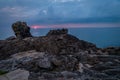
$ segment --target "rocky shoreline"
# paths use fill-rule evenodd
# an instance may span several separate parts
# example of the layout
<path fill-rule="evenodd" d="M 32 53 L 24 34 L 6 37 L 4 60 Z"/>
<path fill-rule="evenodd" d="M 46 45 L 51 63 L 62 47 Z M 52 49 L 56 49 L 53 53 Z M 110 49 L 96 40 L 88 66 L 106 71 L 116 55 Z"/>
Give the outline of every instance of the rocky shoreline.
<path fill-rule="evenodd" d="M 66 29 L 62 29 L 58 30 L 50 30 L 46 36 L 34 37 L 28 34 L 26 38 L 25 35 L 23 39 L 14 37 L 7 38 L 6 40 L 0 40 L 0 72 L 6 72 L 0 76 L 0 80 L 120 80 L 120 47 L 114 47 L 102 48 L 98 48 L 93 44 L 89 42 L 81 40 L 70 34 L 68 34 L 68 30 Z"/>

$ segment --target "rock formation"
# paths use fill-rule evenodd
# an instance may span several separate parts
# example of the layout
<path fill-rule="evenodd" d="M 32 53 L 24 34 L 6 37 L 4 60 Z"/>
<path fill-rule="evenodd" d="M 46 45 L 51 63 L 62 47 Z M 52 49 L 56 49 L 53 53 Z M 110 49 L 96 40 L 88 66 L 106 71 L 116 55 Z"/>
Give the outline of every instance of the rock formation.
<path fill-rule="evenodd" d="M 28 71 L 17 69 L 19 70 L 12 71 L 4 75 L 0 76 L 0 80 L 28 80 L 29 74 L 29 72 Z"/>
<path fill-rule="evenodd" d="M 12 28 L 15 34 L 18 39 L 22 39 L 27 37 L 31 37 L 32 36 L 30 32 L 30 27 L 27 26 L 26 22 L 16 21 L 18 22 L 16 22 L 12 24 Z"/>
<path fill-rule="evenodd" d="M 73 54 L 79 52 L 81 50 L 92 49 L 96 49 L 96 46 L 94 44 L 81 40 L 80 40 L 74 36 L 71 35 L 66 33 L 66 34 L 62 32 L 60 35 L 60 32 L 58 36 L 58 34 L 56 35 L 47 36 L 37 37 L 28 37 L 21 40 L 15 39 L 10 41 L 8 40 L 1 40 L 0 43 L 0 61 L 1 59 L 5 59 L 7 58 L 11 55 L 19 52 L 31 50 L 35 50 L 41 52 L 46 52 L 50 54 L 55 54 L 59 55 L 64 54 Z M 54 30 L 54 32 L 57 32 L 57 30 Z"/>
<path fill-rule="evenodd" d="M 67 34 L 68 32 L 68 30 L 63 28 L 63 29 L 54 30 L 50 30 L 47 35 L 48 36 L 54 35 Z"/>
<path fill-rule="evenodd" d="M 15 78 L 22 76 L 20 80 L 120 80 L 120 47 L 114 48 L 115 47 L 103 48 L 105 49 L 98 48 L 93 44 L 89 42 L 81 40 L 72 35 L 68 34 L 68 30 L 66 29 L 60 29 L 58 30 L 52 30 L 48 32 L 46 36 L 36 37 L 23 36 L 23 33 L 16 35 L 18 35 L 23 39 L 17 39 L 18 37 L 17 38 L 11 37 L 6 40 L 0 40 L 0 71 L 3 75 L 1 77 L 0 75 L 0 80 L 4 78 L 4 80 L 8 80 L 4 75 L 8 75 L 9 74 L 17 71 L 20 75 L 14 77 L 13 75 L 8 77 L 17 79 Z M 22 75 L 23 72 L 26 75 Z M 22 74 L 21 72 L 22 69 Z"/>

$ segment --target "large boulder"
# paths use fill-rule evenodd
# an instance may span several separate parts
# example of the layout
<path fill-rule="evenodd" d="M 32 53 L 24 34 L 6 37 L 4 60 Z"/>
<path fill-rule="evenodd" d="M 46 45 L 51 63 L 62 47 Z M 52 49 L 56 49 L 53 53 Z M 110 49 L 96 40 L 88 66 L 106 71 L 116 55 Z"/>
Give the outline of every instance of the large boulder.
<path fill-rule="evenodd" d="M 30 50 L 32 51 L 29 51 L 17 53 L 11 56 L 11 58 L 6 60 L 1 60 L 0 63 L 0 70 L 7 72 L 18 69 L 18 68 L 22 68 L 28 70 L 28 71 L 37 72 L 41 71 L 42 73 L 43 69 L 45 71 L 49 70 L 56 71 L 62 71 L 67 70 L 72 71 L 77 70 L 78 66 L 78 60 L 74 57 L 70 55 L 65 55 L 67 56 L 61 55 L 50 55 L 49 53 L 41 52 L 37 52 L 34 50 Z"/>
<path fill-rule="evenodd" d="M 0 80 L 28 80 L 29 75 L 29 71 L 18 69 L 14 71 L 12 71 L 10 72 L 1 76 L 0 75 Z"/>
<path fill-rule="evenodd" d="M 19 21 L 17 22 L 16 22 L 12 24 L 12 28 L 15 34 L 18 39 L 22 39 L 27 37 L 31 37 L 32 36 L 30 32 L 30 27 L 27 27 L 29 26 L 25 23 L 27 22 L 23 22 Z"/>

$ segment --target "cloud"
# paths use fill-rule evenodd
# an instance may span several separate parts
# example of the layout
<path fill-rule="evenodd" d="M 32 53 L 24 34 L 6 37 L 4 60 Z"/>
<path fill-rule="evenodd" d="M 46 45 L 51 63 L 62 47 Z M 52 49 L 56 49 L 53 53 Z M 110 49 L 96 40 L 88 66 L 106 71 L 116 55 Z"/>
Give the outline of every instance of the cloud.
<path fill-rule="evenodd" d="M 30 9 L 26 7 L 14 6 L 16 7 L 6 7 L 2 8 L 0 12 L 6 13 L 9 14 L 10 17 L 17 18 L 26 18 L 33 17 L 39 14 L 39 9 Z"/>
<path fill-rule="evenodd" d="M 0 15 L 1 19 L 6 19 L 11 22 L 11 19 L 16 20 L 23 20 L 30 21 L 32 23 L 46 23 L 44 24 L 51 23 L 78 23 L 87 21 L 88 22 L 94 21 L 94 22 L 98 21 L 98 22 L 102 20 L 102 21 L 106 21 L 111 22 L 120 21 L 120 8 L 119 10 L 120 4 L 120 0 L 6 0 L 0 0 Z M 4 20 L 0 20 L 3 22 L 4 22 Z"/>
<path fill-rule="evenodd" d="M 61 3 L 67 2 L 71 2 L 78 1 L 82 1 L 80 0 L 53 0 L 54 3 L 55 2 L 63 2 Z M 51 0 L 51 1 L 52 1 L 52 0 Z"/>
<path fill-rule="evenodd" d="M 69 23 L 67 24 L 58 24 L 44 25 L 31 25 L 30 27 L 34 29 L 48 28 L 91 28 L 98 27 L 96 28 L 109 27 L 119 27 L 120 25 L 120 23 L 86 23 L 88 24 L 84 23 L 79 24 L 81 23 L 74 24 L 70 23 Z"/>

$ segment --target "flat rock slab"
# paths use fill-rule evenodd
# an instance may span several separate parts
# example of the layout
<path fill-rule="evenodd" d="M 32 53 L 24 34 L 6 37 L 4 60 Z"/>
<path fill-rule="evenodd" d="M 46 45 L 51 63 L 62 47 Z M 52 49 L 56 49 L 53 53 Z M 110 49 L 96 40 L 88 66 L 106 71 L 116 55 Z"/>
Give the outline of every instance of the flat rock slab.
<path fill-rule="evenodd" d="M 28 80 L 29 74 L 29 72 L 24 70 L 18 69 L 14 71 L 12 71 L 10 72 L 1 76 L 0 75 L 0 80 Z"/>
<path fill-rule="evenodd" d="M 19 59 L 25 57 L 30 57 L 34 58 L 43 57 L 44 56 L 44 52 L 37 52 L 34 50 L 29 50 L 31 51 L 21 52 L 20 52 L 11 56 L 11 57 L 15 59 Z"/>

